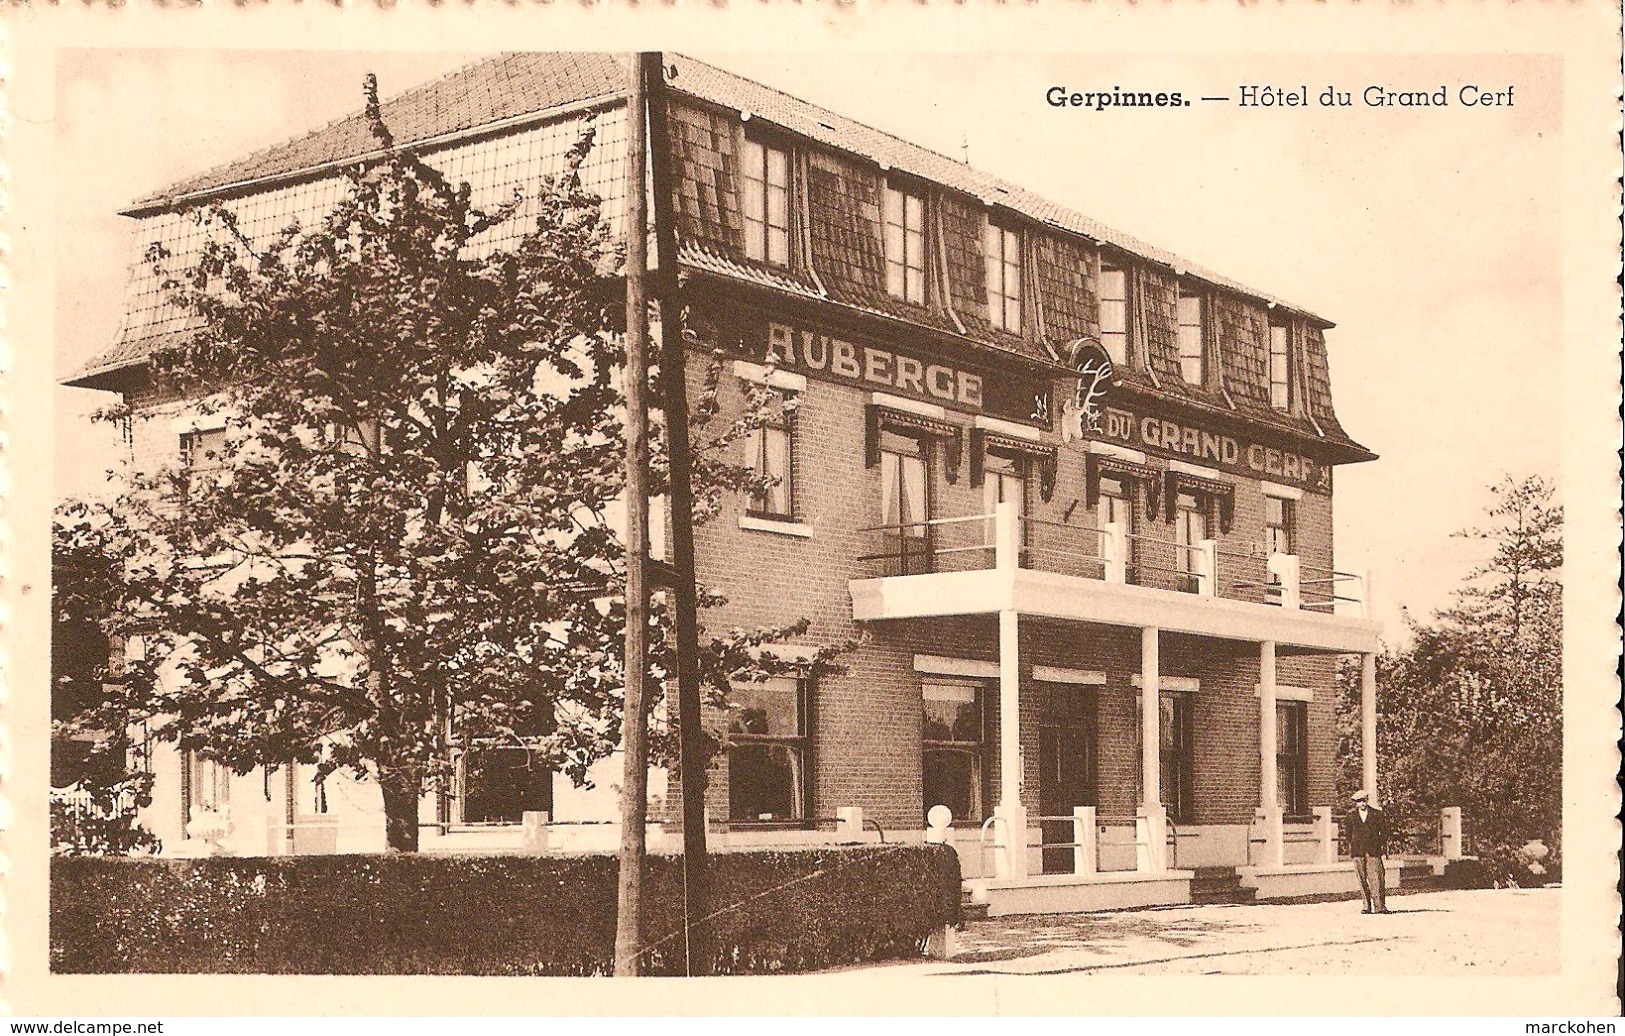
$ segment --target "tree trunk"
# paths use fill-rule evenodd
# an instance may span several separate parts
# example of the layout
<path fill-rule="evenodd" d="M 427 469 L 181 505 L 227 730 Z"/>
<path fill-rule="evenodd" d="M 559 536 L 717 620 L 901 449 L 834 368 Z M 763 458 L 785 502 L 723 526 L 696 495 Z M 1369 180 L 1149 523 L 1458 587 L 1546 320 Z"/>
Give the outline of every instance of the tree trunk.
<path fill-rule="evenodd" d="M 417 852 L 419 847 L 418 812 L 422 789 L 422 781 L 416 770 L 379 765 L 379 779 L 382 790 L 385 816 L 387 848 L 393 852 Z"/>

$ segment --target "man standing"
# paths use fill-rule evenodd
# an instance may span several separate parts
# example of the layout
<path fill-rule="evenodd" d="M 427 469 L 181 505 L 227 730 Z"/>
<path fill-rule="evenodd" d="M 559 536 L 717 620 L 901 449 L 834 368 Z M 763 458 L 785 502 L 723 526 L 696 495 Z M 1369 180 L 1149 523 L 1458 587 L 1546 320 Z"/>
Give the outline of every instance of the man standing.
<path fill-rule="evenodd" d="M 1370 793 L 1363 789 L 1352 795 L 1354 807 L 1346 816 L 1344 824 L 1348 837 L 1349 849 L 1359 880 L 1364 900 L 1363 913 L 1386 914 L 1384 860 L 1389 834 L 1388 822 L 1382 810 L 1370 804 Z"/>

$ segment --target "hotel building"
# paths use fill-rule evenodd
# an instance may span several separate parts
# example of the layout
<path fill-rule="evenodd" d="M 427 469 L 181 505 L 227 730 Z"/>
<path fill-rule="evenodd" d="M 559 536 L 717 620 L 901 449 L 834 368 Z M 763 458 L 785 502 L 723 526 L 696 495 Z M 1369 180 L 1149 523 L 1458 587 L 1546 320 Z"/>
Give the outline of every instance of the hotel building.
<path fill-rule="evenodd" d="M 1335 706 L 1338 656 L 1357 656 L 1363 681 L 1365 783 L 1376 785 L 1374 681 L 1379 628 L 1369 613 L 1370 580 L 1334 563 L 1332 503 L 1337 466 L 1376 459 L 1342 428 L 1332 401 L 1325 317 L 1140 241 L 970 166 L 695 59 L 666 56 L 674 217 L 695 380 L 723 355 L 723 407 L 741 408 L 748 387 L 765 384 L 785 403 L 768 426 L 745 437 L 743 458 L 777 480 L 697 529 L 698 579 L 729 599 L 700 620 L 719 629 L 811 621 L 801 651 L 862 636 L 837 675 L 741 686 L 729 747 L 707 776 L 713 839 L 720 847 L 851 837 L 946 841 L 958 847 L 965 876 L 998 912 L 1188 901 L 1195 872 L 1226 868 L 1265 897 L 1354 887 L 1350 865 L 1335 858 Z M 555 170 L 585 124 L 598 131 L 584 174 L 620 229 L 628 58 L 593 54 L 511 54 L 492 58 L 383 103 L 395 140 L 492 201 Z M 318 216 L 337 199 L 336 169 L 375 147 L 359 114 L 137 201 L 128 314 L 118 343 L 69 380 L 148 403 L 128 438 L 138 461 L 170 462 L 221 434 L 146 382 L 143 358 L 186 327 L 139 258 L 147 242 L 162 239 L 182 262 L 202 241 L 182 210 L 203 201 L 227 201 L 252 235 Z M 335 777 L 316 788 L 298 766 L 240 778 L 180 756 L 152 760 L 160 784 L 148 823 L 173 841 L 199 810 L 230 810 L 235 852 L 381 849 L 377 789 Z M 520 844 L 523 813 L 549 813 L 552 846 L 612 845 L 616 760 L 598 768 L 596 793 L 526 767 L 523 750 L 465 748 L 457 794 L 425 805 L 426 847 Z"/>

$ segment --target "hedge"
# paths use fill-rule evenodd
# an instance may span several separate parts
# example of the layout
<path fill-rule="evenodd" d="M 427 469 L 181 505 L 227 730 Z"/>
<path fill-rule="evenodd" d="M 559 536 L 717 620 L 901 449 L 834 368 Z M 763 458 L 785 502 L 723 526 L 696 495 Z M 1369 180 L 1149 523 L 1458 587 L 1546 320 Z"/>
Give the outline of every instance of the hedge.
<path fill-rule="evenodd" d="M 612 971 L 618 867 L 614 856 L 452 855 L 402 854 L 186 860 L 57 857 L 51 869 L 51 967 L 54 972 L 549 975 L 604 975 Z M 957 855 L 944 846 L 885 846 L 729 853 L 711 857 L 717 975 L 791 972 L 918 955 L 934 929 L 959 922 L 960 878 Z M 643 974 L 684 974 L 681 857 L 650 857 L 646 876 Z"/>

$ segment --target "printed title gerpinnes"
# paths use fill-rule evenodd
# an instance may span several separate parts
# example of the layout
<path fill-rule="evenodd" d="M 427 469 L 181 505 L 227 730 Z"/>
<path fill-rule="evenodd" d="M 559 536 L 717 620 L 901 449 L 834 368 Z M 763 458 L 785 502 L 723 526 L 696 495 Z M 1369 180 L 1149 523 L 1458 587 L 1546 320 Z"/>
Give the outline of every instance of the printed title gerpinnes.
<path fill-rule="evenodd" d="M 1249 84 L 1238 86 L 1234 94 L 1200 97 L 1206 102 L 1230 102 L 1246 108 L 1345 107 L 1361 106 L 1379 108 L 1465 107 L 1472 108 L 1509 108 L 1514 106 L 1514 86 L 1492 87 L 1468 84 L 1453 88 L 1443 85 L 1428 89 L 1397 89 L 1391 86 L 1373 85 L 1347 90 L 1331 85 L 1313 93 L 1307 85 L 1292 87 Z M 1193 101 L 1181 91 L 1133 91 L 1114 86 L 1108 90 L 1079 91 L 1063 85 L 1049 86 L 1044 95 L 1047 105 L 1057 108 L 1080 108 L 1103 111 L 1109 108 L 1152 108 L 1191 107 Z"/>

